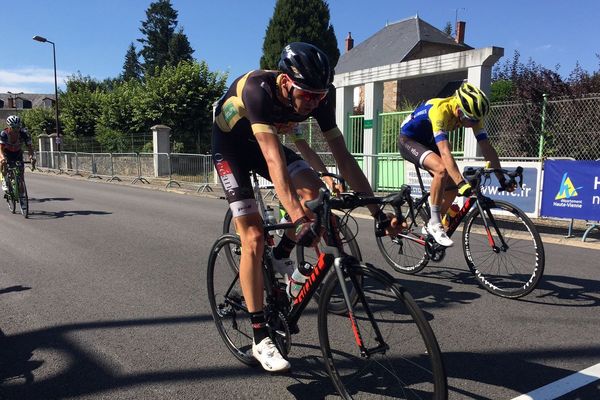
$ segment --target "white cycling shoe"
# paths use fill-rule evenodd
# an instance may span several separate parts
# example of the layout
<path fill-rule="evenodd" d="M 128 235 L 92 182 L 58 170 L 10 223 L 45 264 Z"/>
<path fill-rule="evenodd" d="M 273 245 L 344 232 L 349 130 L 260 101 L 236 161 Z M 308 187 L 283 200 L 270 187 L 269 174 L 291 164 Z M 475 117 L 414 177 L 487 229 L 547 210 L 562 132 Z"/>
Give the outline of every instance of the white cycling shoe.
<path fill-rule="evenodd" d="M 270 337 L 265 337 L 259 344 L 255 344 L 253 340 L 252 353 L 256 360 L 259 361 L 265 371 L 274 372 L 282 372 L 290 369 L 291 365 L 280 353 L 273 342 Z"/>
<path fill-rule="evenodd" d="M 289 280 L 293 273 L 295 269 L 295 265 L 294 261 L 288 258 L 276 259 L 278 258 L 272 257 L 273 266 L 274 270 L 282 276 L 284 280 L 286 285 L 288 284 Z"/>
<path fill-rule="evenodd" d="M 431 235 L 437 243 L 441 245 L 446 247 L 450 247 L 454 244 L 452 240 L 448 237 L 441 223 L 435 224 L 428 223 L 423 229 L 423 233 L 425 234 L 427 233 Z"/>

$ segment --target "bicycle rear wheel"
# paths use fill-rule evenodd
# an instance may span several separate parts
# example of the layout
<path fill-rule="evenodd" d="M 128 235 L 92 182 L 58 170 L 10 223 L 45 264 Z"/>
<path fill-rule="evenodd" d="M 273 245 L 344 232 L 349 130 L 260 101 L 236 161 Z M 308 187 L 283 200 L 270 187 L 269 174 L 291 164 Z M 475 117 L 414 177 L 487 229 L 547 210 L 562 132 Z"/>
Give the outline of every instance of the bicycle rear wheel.
<path fill-rule="evenodd" d="M 424 315 L 410 295 L 401 287 L 393 282 L 393 278 L 383 271 L 371 266 L 353 265 L 345 270 L 346 284 L 353 285 L 358 277 L 362 278 L 362 285 L 356 286 L 360 299 L 354 307 L 355 326 L 348 315 L 331 314 L 324 305 L 329 300 L 338 284 L 336 275 L 330 276 L 324 284 L 319 312 L 318 326 L 321 348 L 330 377 L 342 398 L 349 399 L 375 398 L 426 399 L 442 400 L 447 398 L 447 381 L 441 353 L 436 338 Z M 362 343 L 367 350 L 368 356 L 361 355 L 356 332 L 360 332 Z M 376 340 L 378 331 L 384 342 Z"/>
<path fill-rule="evenodd" d="M 376 242 L 381 253 L 387 263 L 400 273 L 410 274 L 414 274 L 419 272 L 427 266 L 429 259 L 424 246 L 424 238 L 421 229 L 426 224 L 427 216 L 425 211 L 422 206 L 415 210 L 415 215 L 414 219 L 410 216 L 408 206 L 404 206 L 402 212 L 405 217 L 405 221 L 408 227 L 402 230 L 402 232 L 394 237 L 387 236 L 381 237 L 376 237 Z M 387 205 L 382 211 L 394 213 L 392 207 Z"/>
<path fill-rule="evenodd" d="M 249 365 L 257 363 L 251 352 L 253 338 L 253 334 L 248 311 L 243 296 L 239 280 L 239 263 L 241 244 L 238 236 L 232 235 L 223 235 L 215 243 L 210 252 L 207 269 L 207 289 L 211 310 L 218 332 L 228 348 L 237 359 Z M 233 252 L 232 249 L 239 249 Z"/>
<path fill-rule="evenodd" d="M 493 294 L 508 298 L 516 298 L 524 296 L 531 292 L 538 284 L 542 276 L 545 263 L 545 256 L 543 244 L 535 226 L 523 211 L 507 202 L 501 201 L 492 201 L 482 205 L 485 218 L 489 225 L 489 232 L 485 227 L 484 222 L 478 207 L 473 207 L 466 218 L 463 233 L 463 247 L 465 258 L 470 269 L 481 286 Z M 494 247 L 490 244 L 493 239 Z"/>

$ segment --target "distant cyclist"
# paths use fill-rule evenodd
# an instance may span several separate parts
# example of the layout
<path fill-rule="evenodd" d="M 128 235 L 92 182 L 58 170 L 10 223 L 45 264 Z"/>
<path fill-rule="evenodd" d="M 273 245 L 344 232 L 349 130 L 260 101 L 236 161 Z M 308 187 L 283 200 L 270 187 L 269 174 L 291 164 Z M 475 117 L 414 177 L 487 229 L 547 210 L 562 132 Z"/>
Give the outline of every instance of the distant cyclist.
<path fill-rule="evenodd" d="M 5 193 L 8 190 L 6 182 L 7 163 L 23 162 L 23 156 L 22 145 L 27 146 L 30 161 L 35 165 L 35 158 L 32 146 L 32 141 L 27 129 L 22 127 L 21 118 L 15 114 L 7 117 L 6 121 L 7 127 L 0 134 L 0 166 L 2 177 L 2 189 Z M 24 173 L 24 166 L 21 164 L 21 172 Z"/>
<path fill-rule="evenodd" d="M 471 193 L 471 186 L 463 177 L 451 153 L 448 133 L 460 127 L 472 128 L 484 158 L 490 162 L 492 168 L 501 168 L 497 153 L 488 140 L 484 125 L 484 119 L 488 113 L 490 107 L 488 98 L 480 89 L 464 81 L 453 96 L 445 98 L 433 98 L 417 108 L 402 123 L 398 141 L 400 154 L 407 160 L 427 170 L 433 177 L 430 190 L 429 202 L 431 210 L 431 217 L 424 230 L 433 236 L 436 242 L 444 246 L 453 246 L 453 241 L 447 236 L 440 219 L 452 204 L 457 194 L 468 197 Z M 498 173 L 499 184 L 508 191 L 514 191 L 514 186 L 506 187 L 506 178 Z"/>
<path fill-rule="evenodd" d="M 277 70 L 254 70 L 236 79 L 223 97 L 218 101 L 213 128 L 212 145 L 213 161 L 231 209 L 241 241 L 240 283 L 250 316 L 254 337 L 252 353 L 266 371 L 284 371 L 290 367 L 289 361 L 283 358 L 268 335 L 263 307 L 263 279 L 261 262 L 264 245 L 263 224 L 253 192 L 248 172 L 253 170 L 273 182 L 278 197 L 297 228 L 295 237 L 284 236 L 274 251 L 275 267 L 279 272 L 290 275 L 294 268 L 288 258 L 295 244 L 310 246 L 319 241 L 319 233 L 311 220 L 310 212 L 302 207 L 299 197 L 305 200 L 315 198 L 323 184 L 314 170 L 326 172 L 325 164 L 300 137 L 296 143 L 307 162 L 289 148 L 282 146 L 279 135 L 291 129 L 289 124 L 303 121 L 313 116 L 319 125 L 343 176 L 355 190 L 370 195 L 373 191 L 357 162 L 347 149 L 342 134 L 335 122 L 335 88 L 331 85 L 332 73 L 328 58 L 320 49 L 308 43 L 296 42 L 288 45 L 283 49 Z M 375 206 L 370 208 L 372 215 L 380 221 L 382 227 L 396 224 Z"/>

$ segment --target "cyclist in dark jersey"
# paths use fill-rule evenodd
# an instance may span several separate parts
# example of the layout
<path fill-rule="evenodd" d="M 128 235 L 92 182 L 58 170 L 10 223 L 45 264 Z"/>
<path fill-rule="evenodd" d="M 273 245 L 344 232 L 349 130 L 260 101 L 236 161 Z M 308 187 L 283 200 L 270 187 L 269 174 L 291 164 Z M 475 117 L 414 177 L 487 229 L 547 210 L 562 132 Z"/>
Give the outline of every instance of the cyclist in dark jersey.
<path fill-rule="evenodd" d="M 6 167 L 8 163 L 23 162 L 23 156 L 22 145 L 26 145 L 29 153 L 29 158 L 32 163 L 35 163 L 34 152 L 32 146 L 32 141 L 27 129 L 22 128 L 20 116 L 12 115 L 6 118 L 7 128 L 0 132 L 0 168 L 2 176 L 2 188 L 5 193 L 7 190 L 5 179 L 6 175 Z M 24 171 L 24 166 L 21 164 L 22 174 Z"/>
<path fill-rule="evenodd" d="M 316 119 L 336 161 L 341 173 L 356 191 L 371 194 L 372 190 L 365 175 L 347 149 L 342 134 L 335 122 L 335 89 L 331 83 L 332 73 L 327 56 L 319 49 L 307 43 L 296 42 L 286 46 L 282 52 L 277 71 L 255 70 L 236 79 L 226 93 L 217 103 L 213 127 L 212 148 L 213 161 L 232 211 L 242 244 L 240 267 L 240 283 L 251 318 L 254 333 L 253 354 L 267 371 L 283 371 L 290 367 L 289 362 L 283 358 L 268 335 L 263 310 L 263 278 L 260 266 L 264 244 L 263 225 L 254 197 L 248 171 L 253 170 L 273 182 L 280 201 L 297 227 L 295 239 L 285 235 L 274 251 L 275 259 L 287 259 L 295 244 L 310 246 L 319 240 L 317 230 L 313 225 L 310 213 L 302 207 L 299 197 L 304 201 L 316 197 L 323 184 L 314 170 L 326 172 L 326 167 L 318 155 L 301 139 L 295 143 L 307 162 L 290 149 L 281 144 L 279 135 L 289 128 L 289 124 L 303 121 L 312 116 Z M 397 225 L 375 207 L 369 210 L 384 226 Z M 291 275 L 293 267 L 285 272 Z"/>

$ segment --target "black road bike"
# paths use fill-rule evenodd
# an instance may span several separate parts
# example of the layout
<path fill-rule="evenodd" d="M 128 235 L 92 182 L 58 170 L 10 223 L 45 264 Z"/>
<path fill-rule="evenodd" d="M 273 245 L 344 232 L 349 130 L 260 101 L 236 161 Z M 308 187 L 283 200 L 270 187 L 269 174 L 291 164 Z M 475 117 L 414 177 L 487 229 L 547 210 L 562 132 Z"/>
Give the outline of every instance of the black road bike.
<path fill-rule="evenodd" d="M 481 188 L 490 182 L 491 174 L 501 173 L 508 177 L 509 184 L 522 186 L 522 168 L 518 167 L 513 173 L 503 169 L 481 168 L 468 168 L 464 175 L 473 188 L 472 195 L 465 200 L 464 204 L 447 229 L 447 235 L 451 237 L 463 221 L 462 231 L 463 253 L 469 268 L 480 285 L 492 294 L 507 298 L 518 298 L 529 294 L 537 285 L 542 277 L 545 263 L 545 255 L 542 240 L 535 226 L 525 213 L 517 207 L 505 201 L 491 199 L 483 194 Z M 428 200 L 430 194 L 425 190 L 418 167 L 417 170 L 422 196 L 415 199 L 406 191 L 404 213 L 407 226 L 396 237 L 376 237 L 377 244 L 386 261 L 398 272 L 412 274 L 420 272 L 431 261 L 440 261 L 445 257 L 446 248 L 440 245 L 422 230 L 429 220 L 430 212 Z"/>
<path fill-rule="evenodd" d="M 267 225 L 272 225 L 278 222 L 289 221 L 289 217 L 283 206 L 279 203 L 277 212 L 271 205 L 266 204 L 262 190 L 273 190 L 274 186 L 265 186 L 261 187 L 256 173 L 251 170 L 251 180 L 254 194 L 263 222 Z M 351 255 L 361 261 L 362 256 L 356 239 L 357 233 L 351 229 L 349 221 L 354 221 L 347 214 L 343 219 L 334 214 L 335 223 L 337 227 L 340 240 L 344 252 Z M 296 246 L 295 250 L 296 254 L 296 261 L 299 266 L 305 263 L 314 265 L 318 259 L 320 254 L 320 250 L 319 246 L 312 248 L 306 248 L 302 246 Z M 225 214 L 223 225 L 223 234 L 231 233 L 236 234 L 236 230 L 234 220 L 231 209 L 229 207 Z M 338 174 L 318 172 L 320 178 L 327 176 L 336 179 L 344 191 L 346 187 L 345 180 Z M 335 312 L 345 312 L 345 305 L 340 301 L 329 303 L 330 311 Z M 279 229 L 272 231 L 275 233 L 274 237 L 282 237 L 284 233 L 284 229 Z M 276 221 L 271 221 L 266 217 L 269 213 L 276 216 Z M 317 291 L 314 296 L 316 302 L 319 298 L 319 291 Z M 228 257 L 233 262 L 232 255 Z"/>
<path fill-rule="evenodd" d="M 298 322 L 310 300 L 320 286 L 321 297 L 318 304 L 318 330 L 320 346 L 326 368 L 338 393 L 345 399 L 364 398 L 447 399 L 447 381 L 441 353 L 435 336 L 423 313 L 409 293 L 385 271 L 345 253 L 340 245 L 323 245 L 318 259 L 296 298 L 288 299 L 284 283 L 276 278 L 272 265 L 272 232 L 278 229 L 290 229 L 293 223 L 264 226 L 265 248 L 262 264 L 264 283 L 264 308 L 270 336 L 284 357 L 288 357 L 292 343 L 292 334 L 298 333 Z M 251 353 L 253 336 L 247 307 L 240 287 L 239 272 L 240 241 L 238 235 L 226 234 L 218 239 L 212 247 L 208 261 L 207 276 L 208 293 L 212 314 L 219 333 L 227 347 L 238 360 L 248 365 L 257 364 Z M 322 189 L 318 198 L 305 203 L 316 215 L 316 223 L 324 228 L 326 243 L 339 243 L 331 210 L 349 210 L 369 204 L 390 205 L 396 210 L 398 216 L 406 194 L 400 193 L 384 197 L 362 197 L 355 193 L 345 193 L 333 198 L 328 190 Z M 328 304 L 340 301 L 344 303 L 344 313 L 330 312 Z M 235 263 L 229 262 L 228 253 L 236 256 Z"/>

